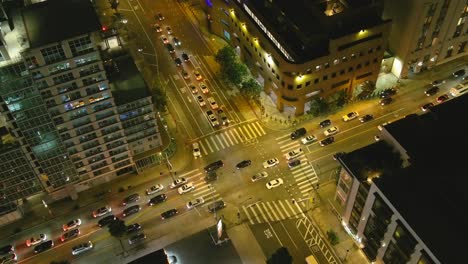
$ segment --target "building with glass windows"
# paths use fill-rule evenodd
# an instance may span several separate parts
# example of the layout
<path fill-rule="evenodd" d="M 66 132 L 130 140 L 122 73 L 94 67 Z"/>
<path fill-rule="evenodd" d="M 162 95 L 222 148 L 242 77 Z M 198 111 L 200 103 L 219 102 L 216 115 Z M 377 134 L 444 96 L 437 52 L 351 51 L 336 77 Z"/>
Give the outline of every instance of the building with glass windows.
<path fill-rule="evenodd" d="M 468 30 L 467 22 L 468 14 L 468 4 L 466 0 L 385 0 L 385 6 L 383 17 L 387 19 L 392 19 L 392 26 L 388 41 L 388 48 L 394 57 L 394 61 L 392 71 L 395 75 L 402 78 L 406 78 L 409 73 L 417 73 L 425 69 L 429 69 L 435 65 L 439 65 L 457 58 L 466 57 L 468 51 L 466 47 Z"/>
<path fill-rule="evenodd" d="M 399 120 L 380 126 L 380 141 L 365 147 L 353 151 L 337 158 L 342 167 L 336 191 L 335 200 L 339 203 L 344 228 L 361 248 L 371 263 L 417 263 L 421 264 L 444 263 L 462 263 L 466 261 L 465 242 L 468 229 L 466 225 L 468 218 L 465 213 L 468 196 L 465 188 L 468 184 L 466 173 L 464 150 L 468 147 L 468 140 L 462 136 L 455 136 L 450 128 L 459 118 L 457 114 L 465 110 L 468 102 L 468 96 L 460 96 L 431 108 L 428 112 L 420 115 L 413 114 Z M 463 128 L 458 135 L 464 135 Z"/>
<path fill-rule="evenodd" d="M 314 1 L 292 0 L 288 1 L 240 0 L 211 0 L 209 1 L 200 1 L 205 11 L 210 30 L 224 39 L 234 47 L 257 79 L 264 87 L 265 91 L 276 105 L 278 110 L 297 115 L 301 115 L 309 109 L 311 100 L 315 98 L 332 98 L 339 91 L 344 91 L 348 97 L 356 97 L 364 84 L 375 84 L 379 73 L 385 47 L 390 21 L 381 19 L 384 1 L 365 0 L 327 1 Z"/>

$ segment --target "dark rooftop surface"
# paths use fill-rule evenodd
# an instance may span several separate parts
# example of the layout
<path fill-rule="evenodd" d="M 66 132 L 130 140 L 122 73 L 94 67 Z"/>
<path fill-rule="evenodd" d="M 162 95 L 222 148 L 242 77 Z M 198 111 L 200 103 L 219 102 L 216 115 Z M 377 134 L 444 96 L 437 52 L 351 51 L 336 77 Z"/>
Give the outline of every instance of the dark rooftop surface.
<path fill-rule="evenodd" d="M 350 0 L 338 1 L 347 4 L 340 7 L 341 11 L 334 15 L 328 16 L 324 13 L 327 8 L 327 1 L 317 0 L 303 0 L 273 1 L 273 3 L 263 0 L 245 0 L 250 9 L 254 9 L 254 13 L 277 39 L 293 58 L 296 63 L 304 62 L 319 57 L 327 55 L 329 40 L 341 37 L 352 33 L 356 33 L 363 29 L 384 23 L 380 16 L 383 8 L 378 4 L 373 4 L 382 1 L 364 0 Z"/>
<path fill-rule="evenodd" d="M 407 152 L 410 157 L 411 166 L 398 173 L 384 173 L 381 177 L 374 179 L 374 182 L 408 223 L 411 227 L 442 263 L 463 263 L 465 259 L 465 241 L 468 234 L 466 209 L 468 202 L 468 193 L 465 188 L 468 184 L 468 179 L 466 169 L 466 149 L 468 149 L 467 129 L 460 114 L 465 113 L 468 102 L 468 96 L 464 95 L 435 106 L 427 113 L 420 115 L 412 115 L 386 125 L 385 128 Z M 342 159 L 350 171 L 356 174 L 359 180 L 363 180 L 362 168 L 369 164 L 365 161 L 381 157 L 382 148 L 376 147 L 379 142 L 347 154 Z"/>
<path fill-rule="evenodd" d="M 138 70 L 132 58 L 129 54 L 125 54 L 125 55 L 113 58 L 113 63 L 111 67 L 108 67 L 109 62 L 106 62 L 106 67 L 114 100 L 117 106 L 121 105 L 140 99 L 151 96 L 150 92 L 142 76 Z"/>
<path fill-rule="evenodd" d="M 24 7 L 22 11 L 23 18 L 30 45 L 33 48 L 56 42 L 73 37 L 100 30 L 101 26 L 94 8 L 89 0 L 49 0 Z"/>

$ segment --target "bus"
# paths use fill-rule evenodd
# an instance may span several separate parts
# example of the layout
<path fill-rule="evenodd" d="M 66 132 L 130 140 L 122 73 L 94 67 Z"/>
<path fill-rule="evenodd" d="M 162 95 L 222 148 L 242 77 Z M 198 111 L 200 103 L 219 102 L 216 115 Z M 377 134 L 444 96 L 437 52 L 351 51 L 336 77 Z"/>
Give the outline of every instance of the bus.
<path fill-rule="evenodd" d="M 461 83 L 454 87 L 450 89 L 450 94 L 455 97 L 458 96 L 459 96 L 467 92 L 468 92 L 468 79 L 466 80 L 465 80 Z"/>
<path fill-rule="evenodd" d="M 306 256 L 305 260 L 307 264 L 319 264 L 315 257 L 313 256 L 315 255 L 311 255 L 307 257 Z"/>

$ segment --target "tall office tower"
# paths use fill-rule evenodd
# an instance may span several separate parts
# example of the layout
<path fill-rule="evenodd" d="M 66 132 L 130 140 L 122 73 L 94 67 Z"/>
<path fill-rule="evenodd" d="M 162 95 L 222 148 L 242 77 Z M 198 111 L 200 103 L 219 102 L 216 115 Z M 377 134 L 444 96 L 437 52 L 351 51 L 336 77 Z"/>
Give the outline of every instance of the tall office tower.
<path fill-rule="evenodd" d="M 279 111 L 286 111 L 292 114 L 301 115 L 308 110 L 313 99 L 331 97 L 339 91 L 345 91 L 350 98 L 358 95 L 358 86 L 376 82 L 379 73 L 390 23 L 382 19 L 383 1 L 369 0 L 347 0 L 341 1 L 295 0 L 284 1 L 278 0 L 213 0 L 211 1 L 200 1 L 204 7 L 211 32 L 223 38 L 236 49 L 269 95 Z"/>
<path fill-rule="evenodd" d="M 383 15 L 383 19 L 392 19 L 392 26 L 389 39 L 389 49 L 395 57 L 392 70 L 395 75 L 402 78 L 406 78 L 409 73 L 417 73 L 421 71 L 457 58 L 467 56 L 468 52 L 466 48 L 468 31 L 467 21 L 468 15 L 468 2 L 464 0 L 386 0 Z"/>

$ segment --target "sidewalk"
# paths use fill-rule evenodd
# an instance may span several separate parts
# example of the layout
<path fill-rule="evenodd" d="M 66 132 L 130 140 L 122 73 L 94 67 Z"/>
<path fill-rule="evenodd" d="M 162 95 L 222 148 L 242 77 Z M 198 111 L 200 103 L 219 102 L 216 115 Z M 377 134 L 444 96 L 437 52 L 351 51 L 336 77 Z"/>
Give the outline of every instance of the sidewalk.
<path fill-rule="evenodd" d="M 260 246 L 248 226 L 244 222 L 244 224 L 235 226 L 226 230 L 227 233 L 231 240 L 236 250 L 241 258 L 243 263 L 248 264 L 264 264 L 266 259 Z"/>

